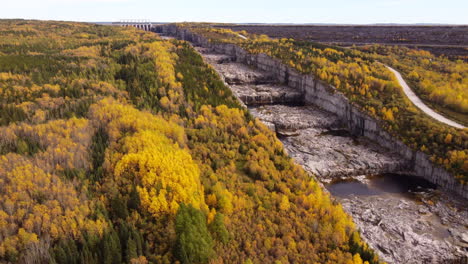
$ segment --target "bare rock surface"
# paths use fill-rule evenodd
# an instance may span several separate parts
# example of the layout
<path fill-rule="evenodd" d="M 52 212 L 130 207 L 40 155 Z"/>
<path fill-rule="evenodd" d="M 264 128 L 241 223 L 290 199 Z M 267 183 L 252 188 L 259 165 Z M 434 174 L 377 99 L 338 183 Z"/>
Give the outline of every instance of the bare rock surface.
<path fill-rule="evenodd" d="M 233 62 L 233 58 L 230 56 L 222 54 L 212 53 L 208 53 L 208 50 L 198 47 L 197 46 L 197 51 L 204 54 L 203 56 L 205 60 L 212 64 L 217 64 L 228 63 Z"/>
<path fill-rule="evenodd" d="M 292 104 L 301 103 L 303 98 L 303 94 L 294 89 L 286 86 L 271 84 L 251 85 L 253 84 L 245 84 L 243 85 L 232 85 L 231 88 L 234 93 L 248 106 L 252 105 L 273 104 Z"/>
<path fill-rule="evenodd" d="M 272 78 L 260 71 L 254 70 L 248 66 L 240 63 L 227 63 L 223 64 L 216 64 L 216 69 L 224 76 L 225 80 L 228 84 L 236 84 L 263 83 L 272 82 Z"/>
<path fill-rule="evenodd" d="M 238 62 L 234 62 L 233 58 L 225 55 L 210 52 L 209 50 L 203 48 L 197 47 L 196 50 L 202 54 L 206 62 L 210 63 L 215 69 L 225 80 L 229 85 L 236 84 L 257 84 L 274 83 L 275 79 L 272 75 L 249 66 Z"/>
<path fill-rule="evenodd" d="M 411 199 L 406 195 L 386 194 L 375 196 L 351 196 L 340 201 L 347 212 L 352 215 L 364 238 L 379 254 L 387 263 L 451 263 L 448 261 L 462 261 L 468 259 L 468 244 L 463 241 L 463 235 L 466 234 L 468 222 L 468 212 L 464 204 L 457 202 L 457 197 L 449 199 L 433 191 L 415 194 L 416 199 Z"/>
<path fill-rule="evenodd" d="M 345 130 L 329 130 L 337 121 L 335 116 L 311 106 L 295 107 L 275 105 L 271 106 L 267 105 L 251 110 L 252 114 L 261 120 L 274 124 L 277 133 L 281 136 L 287 136 L 281 139 L 290 156 L 309 171 L 318 176 L 322 181 L 337 177 L 345 176 L 394 172 L 404 169 L 404 164 L 399 157 L 363 138 L 355 138 L 348 135 Z"/>
<path fill-rule="evenodd" d="M 294 107 L 282 105 L 272 105 L 270 106 L 264 106 L 256 108 L 250 108 L 251 113 L 252 113 L 263 121 L 275 123 L 276 127 L 293 129 L 297 130 L 310 128 L 313 127 L 320 128 L 324 130 L 329 127 L 332 127 L 337 121 L 336 116 L 323 111 L 317 108 L 309 106 L 298 106 Z"/>

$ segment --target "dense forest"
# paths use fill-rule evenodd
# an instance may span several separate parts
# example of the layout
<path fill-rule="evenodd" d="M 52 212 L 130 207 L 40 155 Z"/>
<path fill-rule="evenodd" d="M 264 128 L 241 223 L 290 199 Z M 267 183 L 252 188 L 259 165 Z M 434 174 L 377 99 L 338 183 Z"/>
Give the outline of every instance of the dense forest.
<path fill-rule="evenodd" d="M 432 55 L 429 51 L 410 49 L 404 47 L 390 46 L 374 45 L 372 46 L 365 46 L 360 49 L 373 55 L 373 57 L 394 67 L 404 74 L 405 78 L 410 85 L 418 94 L 423 100 L 437 110 L 453 119 L 458 120 L 468 126 L 468 63 L 462 60 L 451 60 L 445 57 Z"/>
<path fill-rule="evenodd" d="M 231 92 L 187 42 L 162 40 L 156 34 L 132 29 L 80 23 L 1 20 L 0 28 L 0 263 L 316 263 L 341 263 L 346 264 L 379 263 L 378 258 L 361 239 L 352 221 L 339 204 L 323 191 L 318 183 L 284 153 L 282 145 L 272 132 L 240 106 Z M 454 132 L 452 141 L 459 140 Z"/>
<path fill-rule="evenodd" d="M 399 69 L 403 68 L 403 73 L 407 72 L 410 80 L 417 74 L 422 83 L 430 85 L 417 84 L 419 89 L 427 92 L 429 101 L 432 93 L 440 95 L 434 96 L 434 102 L 441 102 L 466 118 L 466 97 L 467 91 L 466 62 L 459 61 L 449 63 L 445 66 L 446 59 L 441 58 L 430 60 L 434 57 L 426 52 L 404 49 L 393 52 L 390 48 L 379 47 L 364 51 L 330 46 L 306 41 L 298 41 L 291 39 L 271 39 L 265 35 L 250 34 L 244 31 L 236 32 L 229 29 L 211 27 L 210 24 L 186 24 L 177 24 L 201 35 L 213 43 L 234 43 L 242 47 L 249 52 L 254 54 L 263 53 L 279 60 L 300 72 L 306 74 L 312 74 L 317 78 L 328 83 L 344 94 L 353 103 L 365 112 L 381 121 L 382 125 L 386 130 L 409 146 L 416 150 L 422 151 L 429 155 L 432 161 L 447 169 L 464 185 L 468 180 L 468 130 L 453 128 L 432 119 L 419 110 L 407 99 L 395 78 L 382 62 L 389 62 Z M 432 68 L 423 67 L 427 59 Z M 245 39 L 238 36 L 240 34 L 248 37 Z M 414 70 L 408 72 L 411 67 L 415 65 Z M 385 55 L 383 51 L 392 51 Z M 412 63 L 405 62 L 412 59 Z M 441 83 L 446 83 L 442 88 Z"/>

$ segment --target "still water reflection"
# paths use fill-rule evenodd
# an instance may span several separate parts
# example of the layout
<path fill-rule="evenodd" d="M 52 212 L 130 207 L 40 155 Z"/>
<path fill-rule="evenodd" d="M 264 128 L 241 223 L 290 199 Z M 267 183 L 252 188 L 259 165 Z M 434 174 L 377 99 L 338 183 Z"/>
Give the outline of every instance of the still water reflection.
<path fill-rule="evenodd" d="M 351 195 L 364 196 L 380 195 L 385 193 L 404 194 L 413 192 L 424 191 L 430 189 L 436 189 L 435 185 L 423 179 L 423 178 L 406 175 L 390 174 L 383 174 L 385 175 L 373 176 L 368 176 L 364 182 L 356 180 L 344 180 L 336 181 L 326 185 L 326 187 L 332 195 L 339 197 L 347 197 Z"/>

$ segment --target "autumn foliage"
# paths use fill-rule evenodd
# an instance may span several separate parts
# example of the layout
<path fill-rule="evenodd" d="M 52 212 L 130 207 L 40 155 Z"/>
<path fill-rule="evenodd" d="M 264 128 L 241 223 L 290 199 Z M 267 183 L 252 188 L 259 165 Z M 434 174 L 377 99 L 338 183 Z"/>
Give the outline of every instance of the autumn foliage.
<path fill-rule="evenodd" d="M 282 146 L 274 134 L 242 108 L 216 74 L 186 42 L 162 40 L 155 34 L 134 29 L 75 23 L 5 20 L 0 23 L 0 262 L 21 263 L 275 263 L 378 263 L 378 258 L 361 239 L 352 221 L 337 202 L 321 189 L 317 182 L 283 152 Z M 452 152 L 453 159 L 464 159 L 463 153 Z"/>
<path fill-rule="evenodd" d="M 450 61 L 445 58 L 436 57 L 428 52 L 394 47 L 377 46 L 358 48 L 340 48 L 311 42 L 288 39 L 275 39 L 248 33 L 248 39 L 234 38 L 240 32 L 212 27 L 208 24 L 185 23 L 178 25 L 206 37 L 208 41 L 216 43 L 235 43 L 251 53 L 256 54 L 263 53 L 279 60 L 303 74 L 311 74 L 316 78 L 331 85 L 346 96 L 354 105 L 373 117 L 381 121 L 381 125 L 391 134 L 416 151 L 422 151 L 428 155 L 433 162 L 449 171 L 464 185 L 468 180 L 467 159 L 462 160 L 454 157 L 453 152 L 468 154 L 468 134 L 466 129 L 457 129 L 435 121 L 417 108 L 408 100 L 392 74 L 383 63 L 387 63 L 399 69 L 422 96 L 426 100 L 436 106 L 436 109 L 462 121 L 466 121 L 466 106 L 467 84 L 466 71 L 467 63 L 462 61 Z M 454 140 L 446 141 L 445 137 L 450 134 Z"/>

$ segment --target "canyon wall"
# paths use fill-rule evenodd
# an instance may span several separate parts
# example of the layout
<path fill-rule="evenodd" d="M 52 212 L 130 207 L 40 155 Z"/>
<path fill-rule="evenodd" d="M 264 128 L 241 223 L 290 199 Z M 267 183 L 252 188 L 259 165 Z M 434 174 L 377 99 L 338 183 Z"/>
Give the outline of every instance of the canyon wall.
<path fill-rule="evenodd" d="M 467 199 L 468 199 L 468 185 L 462 185 L 449 173 L 443 168 L 437 166 L 430 161 L 428 155 L 420 151 L 414 150 L 407 146 L 402 142 L 384 130 L 380 121 L 366 114 L 353 104 L 341 93 L 334 87 L 322 81 L 316 79 L 311 75 L 304 75 L 279 61 L 264 54 L 251 54 L 240 47 L 233 44 L 219 43 L 211 43 L 201 36 L 194 34 L 188 30 L 178 28 L 174 25 L 165 25 L 157 29 L 161 33 L 177 37 L 179 39 L 190 41 L 195 45 L 201 46 L 232 57 L 237 61 L 265 71 L 271 73 L 281 82 L 291 87 L 301 91 L 304 95 L 306 103 L 315 105 L 338 116 L 343 124 L 355 135 L 364 136 L 376 142 L 383 147 L 398 153 L 408 162 L 408 173 L 424 178 L 433 183 L 449 191 L 454 192 Z"/>

